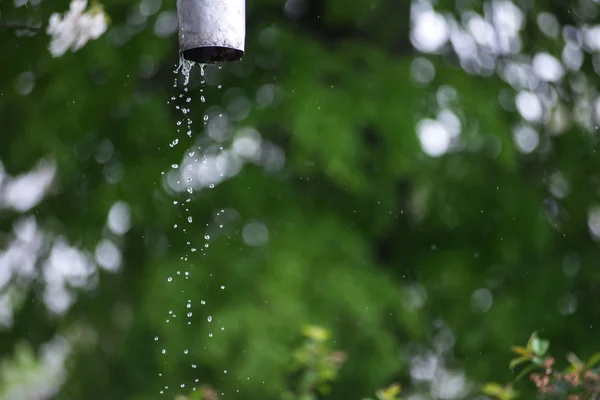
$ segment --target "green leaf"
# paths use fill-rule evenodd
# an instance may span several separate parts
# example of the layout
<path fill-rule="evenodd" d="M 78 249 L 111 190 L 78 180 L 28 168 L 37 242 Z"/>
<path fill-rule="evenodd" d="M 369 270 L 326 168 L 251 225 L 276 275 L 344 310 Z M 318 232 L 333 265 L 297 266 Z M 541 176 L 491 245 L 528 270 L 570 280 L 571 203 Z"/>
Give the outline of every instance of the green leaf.
<path fill-rule="evenodd" d="M 531 365 L 525 368 L 519 373 L 515 379 L 515 382 L 517 382 L 521 380 L 521 379 L 529 374 L 539 367 L 538 366 L 534 364 Z"/>
<path fill-rule="evenodd" d="M 494 397 L 501 400 L 513 400 L 518 398 L 518 392 L 514 391 L 511 387 L 503 386 L 499 384 L 494 382 L 486 383 L 482 388 L 482 393 L 488 396 Z"/>
<path fill-rule="evenodd" d="M 482 392 L 486 395 L 490 396 L 499 397 L 504 391 L 505 390 L 503 386 L 497 383 L 491 382 L 490 383 L 486 383 L 482 388 Z"/>
<path fill-rule="evenodd" d="M 583 362 L 573 353 L 568 353 L 567 355 L 567 359 L 572 366 L 577 370 L 580 370 L 584 368 L 585 366 Z"/>
<path fill-rule="evenodd" d="M 587 368 L 594 368 L 600 361 L 600 352 L 597 352 L 590 357 L 587 362 L 586 365 Z"/>
<path fill-rule="evenodd" d="M 511 361 L 509 365 L 509 369 L 513 369 L 519 365 L 525 362 L 530 361 L 530 358 L 528 357 L 519 357 L 512 360 Z"/>
<path fill-rule="evenodd" d="M 531 351 L 527 349 L 520 346 L 513 346 L 512 349 L 513 352 L 522 356 L 529 356 L 531 352 Z"/>
<path fill-rule="evenodd" d="M 527 343 L 526 347 L 531 353 L 533 350 L 533 345 L 534 341 L 538 338 L 537 333 L 535 330 L 531 335 Z"/>
<path fill-rule="evenodd" d="M 545 355 L 549 348 L 550 342 L 547 340 L 539 339 L 538 337 L 534 337 L 532 343 L 532 349 L 533 353 L 537 355 L 538 357 L 542 357 Z"/>

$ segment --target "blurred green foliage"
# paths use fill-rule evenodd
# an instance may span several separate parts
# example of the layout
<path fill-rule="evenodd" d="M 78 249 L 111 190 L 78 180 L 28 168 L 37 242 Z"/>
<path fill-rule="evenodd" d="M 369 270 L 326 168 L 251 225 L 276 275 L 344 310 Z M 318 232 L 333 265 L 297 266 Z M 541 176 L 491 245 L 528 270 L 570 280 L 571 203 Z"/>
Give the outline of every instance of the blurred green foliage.
<path fill-rule="evenodd" d="M 346 360 L 346 356 L 343 352 L 331 350 L 330 333 L 326 330 L 317 326 L 305 326 L 303 332 L 305 339 L 301 346 L 294 351 L 290 364 L 293 372 L 300 372 L 296 384 L 292 384 L 295 388 L 282 392 L 281 400 L 314 400 L 330 392 L 330 383 L 337 379 L 339 370 Z M 193 392 L 190 396 L 178 395 L 174 400 L 211 400 L 218 395 L 208 386 L 204 386 L 203 390 L 198 391 L 194 388 Z M 377 391 L 376 396 L 377 400 L 401 400 L 398 395 L 401 391 L 401 385 L 393 384 L 388 387 Z"/>
<path fill-rule="evenodd" d="M 14 19 L 46 23 L 51 12 L 68 9 L 68 0 L 17 7 L 11 2 L 0 2 L 0 159 L 6 172 L 14 176 L 28 171 L 41 159 L 54 159 L 58 174 L 46 199 L 28 213 L 45 230 L 91 252 L 103 237 L 115 241 L 124 252 L 121 273 L 98 272 L 98 286 L 78 291 L 76 304 L 63 316 L 50 315 L 43 302 L 43 279 L 34 280 L 16 305 L 13 326 L 0 333 L 0 355 L 28 369 L 30 356 L 17 346 L 24 341 L 37 351 L 55 335 L 75 331 L 81 337 L 67 361 L 67 376 L 56 399 L 156 399 L 196 385 L 209 384 L 227 397 L 250 399 L 275 399 L 290 386 L 289 354 L 297 344 L 297 327 L 310 323 L 325 327 L 335 339 L 333 346 L 351 356 L 339 377 L 330 363 L 313 365 L 322 375 L 300 378 L 300 387 L 313 389 L 329 383 L 333 389 L 318 395 L 333 400 L 365 397 L 395 381 L 410 388 L 410 365 L 417 353 L 442 342 L 452 344 L 439 350 L 450 367 L 463 368 L 473 382 L 510 381 L 511 373 L 503 368 L 507 349 L 536 329 L 552 339 L 555 351 L 590 354 L 597 349 L 600 272 L 596 266 L 600 249 L 587 230 L 589 210 L 598 203 L 600 174 L 597 133 L 574 123 L 560 136 L 539 125 L 541 148 L 527 155 L 517 151 L 512 128 L 523 121 L 516 109 L 500 104 L 504 94 L 512 99 L 516 91 L 495 75 L 479 76 L 466 73 L 451 55 L 426 55 L 436 71 L 431 81 L 422 85 L 411 78 L 416 53 L 409 40 L 410 2 L 308 0 L 303 18 L 287 18 L 280 0 L 248 0 L 247 53 L 242 62 L 207 69 L 204 85 L 198 68 L 193 70 L 189 90 L 193 137 L 177 132 L 181 87 L 173 87 L 177 58 L 176 35 L 156 36 L 157 19 L 175 8 L 175 2 L 158 2 L 159 10 L 140 21 L 137 2 L 107 0 L 102 3 L 112 22 L 107 34 L 76 52 L 52 59 L 47 49 L 49 38 L 42 31 L 28 35 L 3 24 Z M 188 150 L 211 147 L 201 120 L 207 108 L 216 106 L 230 114 L 235 128 L 255 127 L 263 139 L 283 149 L 286 163 L 279 171 L 247 163 L 236 177 L 190 196 L 168 189 L 166 175 Z M 414 128 L 421 119 L 437 117 L 440 93 L 453 93 L 445 108 L 460 118 L 462 149 L 437 158 L 424 154 Z M 524 54 L 543 48 L 554 53 L 563 47 L 562 37 L 542 39 L 535 27 L 538 10 L 519 3 L 530 26 L 522 34 Z M 114 237 L 105 226 L 110 208 L 119 200 L 131 206 L 132 228 L 124 237 Z M 259 219 L 269 228 L 266 246 L 248 246 L 242 238 L 244 224 Z M 592 102 L 598 82 L 591 54 L 586 54 L 585 64 L 569 79 L 584 83 Z M 580 13 L 563 13 L 564 6 L 578 11 L 579 2 L 543 5 L 566 26 L 588 22 Z M 0 208 L 0 249 L 7 244 L 21 213 Z M 559 170 L 569 184 L 568 196 L 558 199 L 549 194 L 548 181 Z M 473 306 L 473 294 L 482 287 L 493 293 L 493 304 L 485 312 Z M 476 6 L 469 2 L 442 1 L 438 6 L 454 14 Z M 257 93 L 268 84 L 275 88 L 273 101 L 260 106 Z M 33 89 L 24 95 L 21 85 L 25 71 L 35 76 Z M 203 252 L 190 252 L 187 241 L 201 248 L 208 228 L 211 236 Z M 250 103 L 247 115 L 234 119 L 240 100 Z M 219 230 L 218 211 L 235 210 Z M 394 386 L 378 395 L 383 400 L 398 395 Z M 107 146 L 113 150 L 107 161 L 98 155 Z M 569 92 L 562 103 L 575 106 Z M 204 388 L 204 396 L 209 400 L 213 389 Z M 230 137 L 216 146 L 230 146 Z M 193 317 L 186 316 L 191 299 Z M 40 271 L 45 252 L 36 265 Z M 308 362 L 301 350 L 299 361 Z"/>

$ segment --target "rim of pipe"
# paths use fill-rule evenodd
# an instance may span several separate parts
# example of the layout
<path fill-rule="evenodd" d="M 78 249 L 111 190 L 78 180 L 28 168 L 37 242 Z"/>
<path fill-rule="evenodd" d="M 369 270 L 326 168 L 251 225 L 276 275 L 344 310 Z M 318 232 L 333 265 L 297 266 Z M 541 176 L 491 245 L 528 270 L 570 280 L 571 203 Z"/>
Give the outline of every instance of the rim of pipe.
<path fill-rule="evenodd" d="M 181 51 L 183 58 L 187 60 L 202 64 L 213 64 L 225 62 L 231 62 L 240 60 L 244 54 L 245 51 L 233 48 L 216 46 L 207 46 L 203 47 L 197 47 Z"/>

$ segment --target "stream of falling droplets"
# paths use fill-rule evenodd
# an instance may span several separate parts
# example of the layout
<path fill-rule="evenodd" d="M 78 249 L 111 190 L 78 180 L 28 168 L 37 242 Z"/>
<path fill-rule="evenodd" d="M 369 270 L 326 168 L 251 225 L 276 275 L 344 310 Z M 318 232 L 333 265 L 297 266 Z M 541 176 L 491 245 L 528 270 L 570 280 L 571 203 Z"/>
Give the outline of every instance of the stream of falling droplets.
<path fill-rule="evenodd" d="M 177 120 L 176 125 L 177 137 L 170 143 L 170 147 L 176 147 L 180 142 L 183 129 L 188 138 L 192 138 L 193 134 L 192 126 L 193 122 L 190 115 L 192 99 L 188 87 L 191 71 L 195 64 L 180 57 L 179 63 L 173 71 L 175 75 L 173 87 L 178 88 L 178 75 L 181 71 L 183 78 L 183 92 L 176 96 L 172 96 L 168 104 L 175 103 L 175 109 L 181 112 L 181 118 Z M 184 179 L 183 168 L 187 168 L 189 172 L 184 186 L 187 195 L 185 201 L 181 204 L 175 199 L 174 205 L 181 207 L 185 210 L 184 221 L 191 224 L 194 218 L 190 215 L 189 204 L 192 200 L 193 188 L 193 169 L 195 165 L 191 162 L 186 165 L 184 161 L 182 165 L 172 164 L 170 169 L 177 170 L 180 179 Z M 205 76 L 205 65 L 199 64 L 202 80 L 201 79 L 200 98 L 202 104 L 206 102 L 204 94 Z M 187 318 L 187 325 L 192 325 L 192 300 L 188 299 L 183 313 Z M 187 261 L 189 256 L 188 251 L 195 253 L 197 250 L 190 241 L 186 241 L 186 250 L 181 259 Z M 183 275 L 180 271 L 176 271 L 176 277 L 168 277 L 166 282 L 171 282 L 175 279 L 182 278 L 189 279 L 190 271 L 184 271 Z M 198 162 L 199 151 L 188 150 L 186 159 Z M 206 233 L 204 237 L 205 243 L 200 249 L 200 253 L 209 247 L 210 236 Z M 177 315 L 173 310 L 169 310 L 166 323 L 176 319 Z M 162 396 L 170 387 L 166 385 L 159 392 Z M 207 125 L 208 115 L 203 116 L 203 125 Z M 187 232 L 185 222 L 181 227 L 183 232 Z M 161 354 L 167 354 L 167 349 L 161 348 Z M 187 355 L 190 351 L 184 348 L 183 355 Z M 201 299 L 200 306 L 206 305 L 205 301 Z M 181 383 L 180 388 L 185 390 L 185 384 Z M 212 316 L 208 316 L 207 321 L 212 322 Z M 204 156 L 201 163 L 206 164 L 206 160 Z M 159 342 L 159 337 L 155 336 L 154 340 Z M 174 224 L 174 229 L 179 228 L 178 224 Z M 191 368 L 196 368 L 196 364 L 191 364 Z M 194 145 L 192 149 L 201 150 Z M 209 337 L 214 336 L 210 332 Z M 162 373 L 158 373 L 161 378 Z M 199 379 L 195 379 L 196 384 Z"/>

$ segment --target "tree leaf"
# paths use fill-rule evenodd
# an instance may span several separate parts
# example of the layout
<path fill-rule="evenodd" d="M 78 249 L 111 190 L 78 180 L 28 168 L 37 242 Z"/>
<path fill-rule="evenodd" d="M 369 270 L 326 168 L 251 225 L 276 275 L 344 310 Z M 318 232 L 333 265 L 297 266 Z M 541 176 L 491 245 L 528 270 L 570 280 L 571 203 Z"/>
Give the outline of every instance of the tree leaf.
<path fill-rule="evenodd" d="M 580 370 L 584 368 L 585 366 L 583 362 L 573 353 L 568 353 L 567 355 L 567 359 L 572 366 L 575 367 L 576 370 Z"/>
<path fill-rule="evenodd" d="M 503 386 L 499 384 L 494 382 L 489 382 L 491 383 L 486 383 L 482 388 L 482 392 L 486 395 L 490 396 L 499 397 L 504 391 L 505 390 Z"/>
<path fill-rule="evenodd" d="M 529 356 L 531 355 L 531 351 L 523 347 L 519 346 L 513 346 L 512 349 L 513 352 L 522 356 Z"/>
<path fill-rule="evenodd" d="M 524 376 L 526 376 L 535 370 L 538 366 L 534 364 L 531 365 L 525 368 L 519 373 L 515 379 L 515 382 L 517 382 L 521 380 Z"/>
<path fill-rule="evenodd" d="M 545 355 L 549 348 L 550 343 L 548 340 L 544 340 L 537 337 L 535 337 L 532 342 L 532 349 L 533 353 L 537 355 L 538 357 L 542 357 Z"/>
<path fill-rule="evenodd" d="M 597 352 L 590 357 L 587 362 L 586 365 L 587 368 L 594 368 L 600 361 L 600 352 Z"/>
<path fill-rule="evenodd" d="M 513 369 L 519 365 L 525 362 L 530 361 L 530 357 L 519 357 L 512 360 L 511 361 L 509 365 L 509 369 Z"/>
<path fill-rule="evenodd" d="M 518 392 L 514 391 L 510 386 L 503 386 L 499 384 L 494 382 L 490 382 L 485 384 L 482 388 L 482 393 L 488 396 L 494 397 L 501 400 L 513 400 L 518 398 Z"/>

